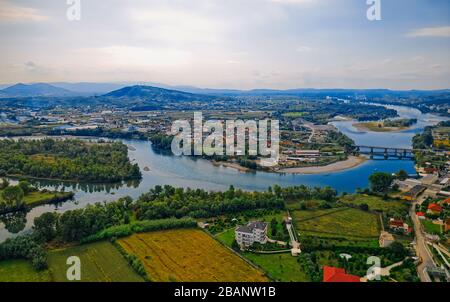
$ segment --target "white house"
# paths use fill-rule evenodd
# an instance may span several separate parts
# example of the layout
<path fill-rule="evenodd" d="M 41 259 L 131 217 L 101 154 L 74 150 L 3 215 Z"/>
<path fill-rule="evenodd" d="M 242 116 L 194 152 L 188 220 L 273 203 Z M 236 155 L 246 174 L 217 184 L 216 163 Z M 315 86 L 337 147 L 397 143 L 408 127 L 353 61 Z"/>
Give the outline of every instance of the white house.
<path fill-rule="evenodd" d="M 267 243 L 267 234 L 268 224 L 263 222 L 250 222 L 244 226 L 237 226 L 235 233 L 235 238 L 237 242 L 240 246 L 245 246 L 247 247 L 253 245 L 255 242 L 263 244 Z"/>

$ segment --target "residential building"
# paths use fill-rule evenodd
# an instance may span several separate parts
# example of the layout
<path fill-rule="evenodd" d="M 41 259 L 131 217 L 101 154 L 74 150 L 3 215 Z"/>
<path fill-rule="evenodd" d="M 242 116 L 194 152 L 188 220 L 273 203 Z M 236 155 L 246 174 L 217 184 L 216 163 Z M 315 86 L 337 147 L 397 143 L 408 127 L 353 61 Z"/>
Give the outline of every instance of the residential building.
<path fill-rule="evenodd" d="M 268 224 L 263 222 L 249 222 L 246 226 L 237 226 L 235 233 L 235 238 L 238 244 L 241 246 L 247 247 L 253 245 L 254 243 L 258 243 L 265 244 L 267 241 L 267 234 Z"/>
<path fill-rule="evenodd" d="M 442 207 L 439 205 L 435 203 L 432 203 L 428 205 L 428 209 L 427 213 L 434 215 L 439 215 L 442 211 Z"/>
<path fill-rule="evenodd" d="M 424 212 L 419 212 L 416 214 L 418 218 L 419 219 L 423 220 L 426 219 L 426 216 Z"/>
<path fill-rule="evenodd" d="M 421 185 L 417 185 L 403 195 L 403 199 L 410 201 L 411 201 L 415 200 L 418 196 L 426 190 L 426 187 Z"/>
<path fill-rule="evenodd" d="M 411 229 L 408 224 L 404 223 L 401 219 L 397 219 L 391 218 L 389 222 L 389 228 L 394 231 L 398 231 L 402 232 L 406 234 L 411 232 Z"/>
<path fill-rule="evenodd" d="M 439 175 L 437 174 L 429 174 L 427 175 L 421 179 L 422 184 L 427 185 L 431 185 L 437 183 L 439 179 Z"/>
<path fill-rule="evenodd" d="M 383 231 L 382 231 L 380 235 L 379 241 L 380 247 L 381 247 L 385 248 L 390 246 L 394 241 L 395 243 L 395 239 L 393 235 L 387 232 Z"/>

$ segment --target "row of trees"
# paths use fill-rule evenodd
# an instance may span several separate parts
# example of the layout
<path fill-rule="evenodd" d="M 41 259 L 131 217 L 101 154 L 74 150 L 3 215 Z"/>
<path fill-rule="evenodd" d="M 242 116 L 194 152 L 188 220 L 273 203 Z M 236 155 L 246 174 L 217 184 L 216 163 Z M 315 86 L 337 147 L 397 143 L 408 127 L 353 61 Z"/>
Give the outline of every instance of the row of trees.
<path fill-rule="evenodd" d="M 179 218 L 187 216 L 195 218 L 204 218 L 217 216 L 228 213 L 237 213 L 248 210 L 261 209 L 284 209 L 284 203 L 281 198 L 270 192 L 245 192 L 241 190 L 235 190 L 233 186 L 228 190 L 224 192 L 211 192 L 199 189 L 194 190 L 190 189 L 177 188 L 167 185 L 165 187 L 157 186 L 149 192 L 141 196 L 134 206 L 136 214 L 138 219 L 159 219 L 173 217 Z"/>
<path fill-rule="evenodd" d="M 34 223 L 34 234 L 43 241 L 47 242 L 57 238 L 65 242 L 76 242 L 86 237 L 94 234 L 110 227 L 130 223 L 131 207 L 133 201 L 129 196 L 110 203 L 97 203 L 93 205 L 89 205 L 85 208 L 69 211 L 63 213 L 49 212 L 43 214 L 39 217 L 35 218 Z"/>
<path fill-rule="evenodd" d="M 78 140 L 61 140 L 46 139 L 42 140 L 0 140 L 0 175 L 21 175 L 42 178 L 46 178 L 92 182 L 117 182 L 125 180 L 140 179 L 141 173 L 137 164 L 131 164 L 128 157 L 128 151 L 126 145 L 119 143 L 106 143 L 102 142 L 96 143 L 89 143 Z"/>

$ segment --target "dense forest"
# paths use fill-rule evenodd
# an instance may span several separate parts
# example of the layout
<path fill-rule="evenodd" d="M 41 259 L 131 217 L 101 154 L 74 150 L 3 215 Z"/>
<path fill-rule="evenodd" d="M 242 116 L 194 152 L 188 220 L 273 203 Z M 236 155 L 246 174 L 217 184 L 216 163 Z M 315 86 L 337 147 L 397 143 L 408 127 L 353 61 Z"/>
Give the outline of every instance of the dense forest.
<path fill-rule="evenodd" d="M 100 141 L 96 143 L 86 142 L 79 140 L 64 140 L 45 139 L 41 140 L 0 140 L 0 176 L 5 175 L 80 181 L 85 182 L 106 183 L 137 179 L 141 179 L 141 173 L 137 164 L 131 164 L 128 155 L 128 151 L 126 145 L 115 142 L 113 143 Z"/>

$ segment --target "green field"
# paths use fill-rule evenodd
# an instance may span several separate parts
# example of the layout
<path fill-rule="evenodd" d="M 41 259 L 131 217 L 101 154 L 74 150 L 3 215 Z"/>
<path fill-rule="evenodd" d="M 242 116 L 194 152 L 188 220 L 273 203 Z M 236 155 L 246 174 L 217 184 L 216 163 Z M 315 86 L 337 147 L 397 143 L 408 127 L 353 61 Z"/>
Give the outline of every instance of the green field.
<path fill-rule="evenodd" d="M 377 215 L 359 210 L 350 208 L 337 208 L 337 209 L 298 211 L 294 211 L 292 214 L 296 228 L 303 235 L 322 237 L 343 238 L 355 240 L 359 239 L 364 240 L 378 238 L 379 234 L 379 223 Z"/>
<path fill-rule="evenodd" d="M 398 212 L 407 211 L 409 206 L 407 202 L 403 201 L 390 199 L 384 201 L 381 197 L 363 194 L 357 194 L 353 195 L 347 195 L 340 198 L 341 201 L 345 203 L 357 205 L 366 204 L 368 205 L 370 210 L 375 211 L 380 211 L 388 213 L 394 211 Z"/>
<path fill-rule="evenodd" d="M 48 271 L 36 272 L 32 266 L 30 261 L 24 260 L 6 260 L 0 262 L 0 282 L 47 282 L 51 281 L 51 277 Z"/>
<path fill-rule="evenodd" d="M 233 228 L 234 229 L 230 229 L 218 234 L 215 236 L 219 241 L 228 246 L 231 247 L 235 239 L 235 229 Z"/>
<path fill-rule="evenodd" d="M 277 281 L 290 282 L 308 282 L 309 280 L 307 276 L 297 261 L 298 257 L 293 257 L 290 253 L 276 254 L 256 254 L 247 252 L 243 254 L 245 257 L 263 269 L 268 275 L 272 279 Z"/>
<path fill-rule="evenodd" d="M 427 220 L 423 220 L 421 221 L 426 233 L 432 234 L 436 234 L 438 235 L 442 233 L 442 227 L 439 225 L 435 224 L 431 221 Z"/>
<path fill-rule="evenodd" d="M 305 116 L 307 114 L 304 112 L 287 112 L 289 113 L 284 113 L 283 116 L 289 118 L 297 118 Z"/>
<path fill-rule="evenodd" d="M 111 243 L 105 241 L 73 247 L 62 250 L 51 251 L 48 258 L 49 268 L 53 281 L 62 282 L 67 281 L 66 274 L 68 266 L 66 263 L 68 257 L 77 256 L 81 259 L 81 282 L 141 282 L 144 280 L 133 271 L 120 253 Z"/>

